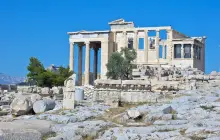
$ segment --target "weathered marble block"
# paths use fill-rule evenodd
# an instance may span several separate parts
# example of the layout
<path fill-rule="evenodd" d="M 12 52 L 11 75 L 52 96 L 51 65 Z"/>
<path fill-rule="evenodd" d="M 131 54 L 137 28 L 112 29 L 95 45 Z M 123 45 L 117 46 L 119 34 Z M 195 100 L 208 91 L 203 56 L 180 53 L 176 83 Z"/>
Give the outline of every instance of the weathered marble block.
<path fill-rule="evenodd" d="M 65 81 L 64 83 L 65 87 L 63 102 L 63 109 L 74 109 L 74 105 L 75 101 L 74 103 L 75 95 L 75 85 L 76 75 L 74 74 L 71 76 L 66 80 Z"/>
<path fill-rule="evenodd" d="M 35 113 L 42 113 L 46 111 L 48 111 L 54 109 L 55 105 L 56 105 L 54 100 L 48 99 L 44 99 L 46 100 L 42 100 L 36 101 L 33 105 L 33 109 Z"/>

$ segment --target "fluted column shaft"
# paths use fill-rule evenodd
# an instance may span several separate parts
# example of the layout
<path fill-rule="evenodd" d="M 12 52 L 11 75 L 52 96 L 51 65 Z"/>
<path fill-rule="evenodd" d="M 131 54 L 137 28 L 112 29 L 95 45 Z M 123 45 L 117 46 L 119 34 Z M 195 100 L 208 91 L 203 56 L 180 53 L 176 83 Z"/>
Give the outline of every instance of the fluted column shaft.
<path fill-rule="evenodd" d="M 162 58 L 165 59 L 165 45 L 163 45 L 162 48 Z"/>
<path fill-rule="evenodd" d="M 156 35 L 155 44 L 156 54 L 156 58 L 158 64 L 159 62 L 159 38 L 160 40 L 159 35 L 159 30 L 156 30 Z"/>
<path fill-rule="evenodd" d="M 85 42 L 86 46 L 86 50 L 85 65 L 85 85 L 89 85 L 89 79 L 90 71 L 89 73 L 90 69 L 89 71 L 90 67 L 90 42 Z"/>
<path fill-rule="evenodd" d="M 70 54 L 69 63 L 69 67 L 71 71 L 74 71 L 74 43 L 70 42 Z"/>
<path fill-rule="evenodd" d="M 138 49 L 137 36 L 137 31 L 134 31 L 133 45 L 133 46 L 137 53 Z"/>
<path fill-rule="evenodd" d="M 144 33 L 144 50 L 145 54 L 144 52 L 145 62 L 148 63 L 148 45 L 149 47 L 148 42 L 148 30 L 145 30 Z"/>

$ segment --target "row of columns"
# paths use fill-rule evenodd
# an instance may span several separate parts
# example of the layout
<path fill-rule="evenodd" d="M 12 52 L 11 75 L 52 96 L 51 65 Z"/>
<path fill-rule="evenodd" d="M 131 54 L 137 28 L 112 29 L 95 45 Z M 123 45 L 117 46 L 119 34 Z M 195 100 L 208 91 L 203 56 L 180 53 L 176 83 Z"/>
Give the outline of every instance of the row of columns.
<path fill-rule="evenodd" d="M 149 48 L 148 34 L 148 30 L 144 30 L 144 54 L 145 62 L 148 63 L 148 48 L 149 50 L 148 46 Z M 155 42 L 156 46 L 155 46 L 156 52 L 157 56 L 156 54 L 156 60 L 158 64 L 159 62 L 159 41 L 160 43 L 159 36 L 159 30 L 156 30 L 156 35 Z M 134 32 L 133 45 L 135 50 L 138 51 L 138 43 L 139 45 L 138 41 L 139 42 L 138 32 L 136 29 Z M 124 44 L 128 44 L 127 36 L 127 32 L 125 31 L 123 31 L 124 43 Z M 114 40 L 116 43 L 116 33 L 118 32 L 114 32 Z"/>
<path fill-rule="evenodd" d="M 85 42 L 86 51 L 85 56 L 85 85 L 88 85 L 90 80 L 89 81 L 90 77 L 90 42 Z M 79 50 L 78 55 L 78 76 L 79 74 L 78 81 L 79 85 L 82 85 L 82 48 L 84 44 L 78 43 L 77 42 Z M 98 49 L 100 49 L 96 46 L 93 47 L 94 51 L 94 59 L 93 76 L 94 80 L 97 79 L 97 75 L 98 59 Z M 69 66 L 71 71 L 74 71 L 74 43 L 71 42 L 70 45 L 70 55 Z"/>

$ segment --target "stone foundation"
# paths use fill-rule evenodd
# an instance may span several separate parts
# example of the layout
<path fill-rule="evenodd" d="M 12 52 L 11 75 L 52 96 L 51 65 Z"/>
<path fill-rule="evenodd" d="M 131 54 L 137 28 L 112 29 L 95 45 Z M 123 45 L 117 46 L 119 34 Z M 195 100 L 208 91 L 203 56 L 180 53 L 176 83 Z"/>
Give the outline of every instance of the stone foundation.
<path fill-rule="evenodd" d="M 95 83 L 93 98 L 94 101 L 102 101 L 109 104 L 109 101 L 115 102 L 117 101 L 129 103 L 153 102 L 161 102 L 157 100 L 162 96 L 167 94 L 171 94 L 175 93 L 180 90 L 194 90 L 198 88 L 204 82 L 209 82 L 215 80 L 219 80 L 220 75 L 213 73 L 209 75 L 205 75 L 202 71 L 194 68 L 185 68 L 171 67 L 167 68 L 159 67 L 149 67 L 149 66 L 133 70 L 133 80 L 120 80 L 100 79 L 96 80 Z"/>
<path fill-rule="evenodd" d="M 153 95 L 153 92 L 151 92 L 151 85 L 149 81 L 145 80 L 101 80 L 101 79 L 95 81 L 95 87 L 93 96 L 93 100 L 96 101 L 102 101 L 108 104 L 109 100 L 113 102 L 117 101 L 129 103 L 151 102 L 156 102 L 156 96 Z"/>

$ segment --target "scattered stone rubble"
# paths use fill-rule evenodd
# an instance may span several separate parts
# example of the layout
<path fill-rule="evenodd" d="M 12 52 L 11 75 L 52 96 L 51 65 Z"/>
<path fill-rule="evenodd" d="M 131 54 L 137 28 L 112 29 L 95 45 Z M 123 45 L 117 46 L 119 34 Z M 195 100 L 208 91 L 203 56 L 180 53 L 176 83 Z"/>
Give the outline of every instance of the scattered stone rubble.
<path fill-rule="evenodd" d="M 97 80 L 94 88 L 89 86 L 79 88 L 84 89 L 87 100 L 82 101 L 69 104 L 70 100 L 74 102 L 75 86 L 73 83 L 75 76 L 68 78 L 63 88 L 55 87 L 51 89 L 45 88 L 39 92 L 35 92 L 38 90 L 30 90 L 6 93 L 2 94 L 0 105 L 0 139 L 13 140 L 17 139 L 24 140 L 39 140 L 43 139 L 52 140 L 81 140 L 86 139 L 109 140 L 120 140 L 129 139 L 134 140 L 138 139 L 161 140 L 182 140 L 199 139 L 216 140 L 220 139 L 220 73 L 216 72 L 206 75 L 202 72 L 198 70 L 190 68 L 176 68 L 140 67 L 133 72 L 134 80 Z M 53 89 L 53 95 L 64 95 L 62 99 L 54 100 L 54 97 L 50 96 Z M 71 106 L 67 111 L 64 107 L 65 103 Z"/>
<path fill-rule="evenodd" d="M 134 69 L 132 75 L 133 73 L 133 80 L 117 80 L 103 79 L 99 79 L 95 81 L 95 86 L 93 98 L 94 101 L 104 101 L 106 104 L 115 106 L 115 102 L 119 101 L 122 102 L 136 103 L 145 102 L 160 102 L 160 94 L 164 94 L 175 93 L 180 90 L 191 90 L 196 89 L 199 85 L 204 83 L 202 82 L 208 82 L 214 80 L 220 80 L 220 74 L 216 72 L 212 72 L 210 75 L 206 75 L 201 71 L 195 68 L 191 68 L 169 67 L 151 67 L 147 66 L 145 67 L 139 67 L 138 69 Z"/>

